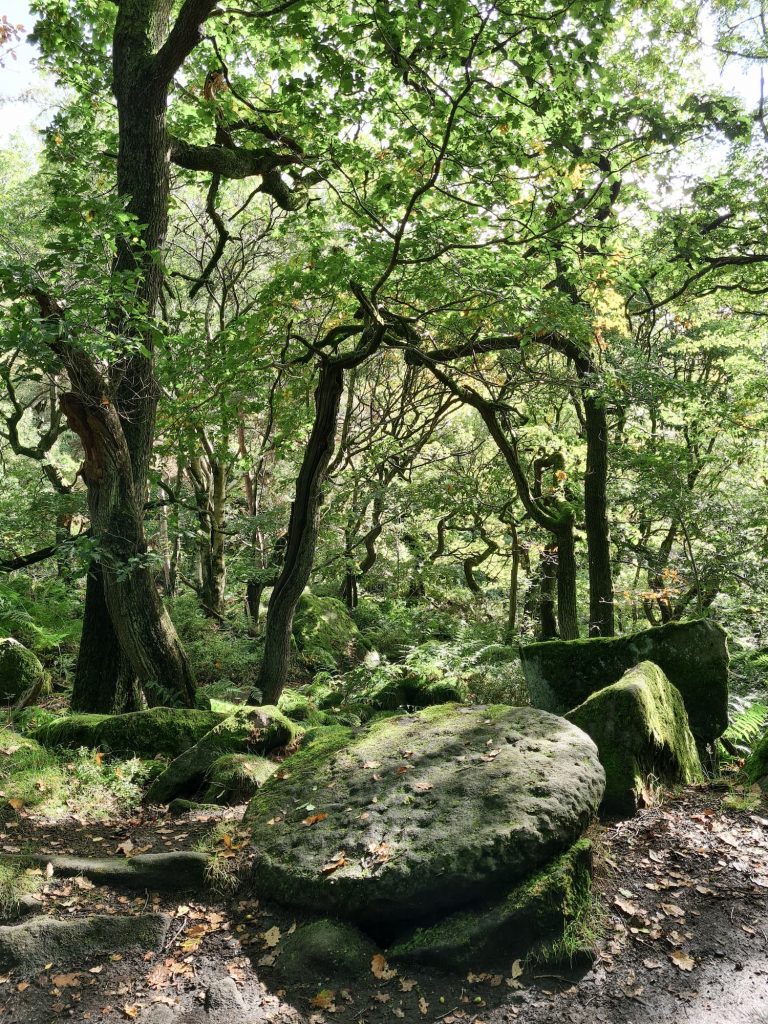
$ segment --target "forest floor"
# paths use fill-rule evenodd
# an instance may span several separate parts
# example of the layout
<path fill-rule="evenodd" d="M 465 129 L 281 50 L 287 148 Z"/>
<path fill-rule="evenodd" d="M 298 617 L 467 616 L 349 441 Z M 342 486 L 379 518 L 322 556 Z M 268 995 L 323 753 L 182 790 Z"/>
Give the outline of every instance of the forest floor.
<path fill-rule="evenodd" d="M 723 790 L 692 786 L 632 819 L 595 828 L 598 867 L 595 883 L 604 910 L 595 962 L 590 967 L 523 971 L 511 964 L 479 965 L 476 973 L 458 979 L 427 970 L 380 971 L 344 988 L 308 973 L 299 984 L 286 985 L 279 972 L 280 940 L 302 916 L 261 902 L 204 896 L 156 894 L 127 895 L 80 878 L 41 877 L 42 913 L 63 917 L 97 913 L 134 914 L 160 909 L 173 917 L 165 948 L 161 953 L 125 952 L 64 968 L 56 963 L 28 978 L 12 973 L 0 977 L 0 1023 L 39 1024 L 57 1020 L 108 1022 L 135 1020 L 144 1024 L 305 1023 L 383 1024 L 397 1019 L 452 1024 L 547 1024 L 551 1022 L 645 1024 L 670 1019 L 688 1024 L 768 1024 L 768 810 L 733 810 Z M 0 821 L 0 850 L 11 853 L 20 849 L 95 856 L 194 848 L 219 816 L 173 819 L 147 811 L 132 818 L 96 823 L 69 818 L 54 824 L 22 810 L 18 815 L 7 809 Z M 229 832 L 222 832 L 223 847 L 232 842 Z M 243 809 L 229 811 L 234 820 Z"/>

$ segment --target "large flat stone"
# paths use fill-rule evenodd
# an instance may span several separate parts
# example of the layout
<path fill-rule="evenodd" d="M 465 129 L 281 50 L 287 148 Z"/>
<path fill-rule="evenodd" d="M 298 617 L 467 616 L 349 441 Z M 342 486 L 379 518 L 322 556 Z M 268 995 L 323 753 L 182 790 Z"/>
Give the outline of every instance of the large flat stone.
<path fill-rule="evenodd" d="M 283 902 L 360 921 L 415 920 L 487 897 L 525 877 L 572 844 L 595 813 L 603 795 L 604 774 L 591 738 L 563 719 L 531 708 L 441 706 L 381 721 L 356 731 L 340 729 L 317 730 L 318 738 L 283 763 L 252 800 L 246 815 L 256 849 L 252 881 L 259 892 Z"/>

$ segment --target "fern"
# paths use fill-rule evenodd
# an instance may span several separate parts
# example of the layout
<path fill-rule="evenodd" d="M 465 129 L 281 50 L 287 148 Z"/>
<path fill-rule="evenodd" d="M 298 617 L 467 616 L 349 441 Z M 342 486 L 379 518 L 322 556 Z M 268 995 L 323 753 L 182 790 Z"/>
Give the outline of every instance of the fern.
<path fill-rule="evenodd" d="M 755 743 L 763 733 L 768 719 L 768 705 L 760 700 L 749 703 L 743 700 L 735 699 L 734 704 L 744 706 L 731 715 L 730 724 L 723 734 L 724 738 L 728 740 L 735 745 L 748 751 L 752 749 Z"/>

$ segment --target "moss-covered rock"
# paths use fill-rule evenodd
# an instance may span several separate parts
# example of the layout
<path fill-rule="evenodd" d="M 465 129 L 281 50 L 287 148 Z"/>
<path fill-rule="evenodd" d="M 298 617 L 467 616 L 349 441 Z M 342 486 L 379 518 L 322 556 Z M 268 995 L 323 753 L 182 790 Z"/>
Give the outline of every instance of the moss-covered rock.
<path fill-rule="evenodd" d="M 293 622 L 293 636 L 302 661 L 309 668 L 315 670 L 335 670 L 350 666 L 365 653 L 365 645 L 360 632 L 343 602 L 334 597 L 318 597 L 307 590 L 301 597 Z"/>
<path fill-rule="evenodd" d="M 565 717 L 590 735 L 597 745 L 606 776 L 606 788 L 602 807 L 608 813 L 633 815 L 638 808 L 651 802 L 651 785 L 654 780 L 670 785 L 691 783 L 702 778 L 701 765 L 681 695 L 669 681 L 659 667 L 650 662 L 643 662 L 626 672 L 620 681 L 593 694 Z"/>
<path fill-rule="evenodd" d="M 14 704 L 25 694 L 42 691 L 46 685 L 46 676 L 42 665 L 36 655 L 13 638 L 2 638 L 0 642 L 0 704 Z"/>
<path fill-rule="evenodd" d="M 589 840 L 583 839 L 502 897 L 480 907 L 451 914 L 432 925 L 420 928 L 399 939 L 386 953 L 389 960 L 433 965 L 453 970 L 487 970 L 490 966 L 525 956 L 542 943 L 560 940 L 565 931 L 589 907 L 592 870 L 592 849 Z"/>
<path fill-rule="evenodd" d="M 481 899 L 526 876 L 577 840 L 602 799 L 605 778 L 592 739 L 563 719 L 530 708 L 464 707 L 448 704 L 380 721 L 359 730 L 325 729 L 282 765 L 253 798 L 244 819 L 252 829 L 256 855 L 252 878 L 257 891 L 280 901 L 356 920 L 416 918 Z"/>
<path fill-rule="evenodd" d="M 208 783 L 202 798 L 203 802 L 216 804 L 235 805 L 248 802 L 260 787 L 274 772 L 278 768 L 278 763 L 256 755 L 240 754 L 226 754 L 216 759 L 211 765 L 207 773 Z"/>
<path fill-rule="evenodd" d="M 156 753 L 174 758 L 196 743 L 207 733 L 227 717 L 221 714 L 193 709 L 155 707 L 144 711 L 111 716 L 91 714 L 72 715 L 47 724 L 35 731 L 34 738 L 45 746 L 75 748 L 83 746 L 118 754 L 130 754 L 153 757 Z"/>
<path fill-rule="evenodd" d="M 105 914 L 59 920 L 45 916 L 37 917 L 16 926 L 0 926 L 0 966 L 4 970 L 12 968 L 28 974 L 51 964 L 61 967 L 75 965 L 79 967 L 95 958 L 134 948 L 146 951 L 162 949 L 172 920 L 167 914 L 145 914 L 130 916 L 111 916 Z"/>
<path fill-rule="evenodd" d="M 278 962 L 278 969 L 282 977 L 290 984 L 304 982 L 309 977 L 344 981 L 367 975 L 370 970 L 371 961 L 377 950 L 371 940 L 351 924 L 330 919 L 320 919 L 301 926 L 282 940 Z"/>
<path fill-rule="evenodd" d="M 691 731 L 700 743 L 709 743 L 722 734 L 728 723 L 728 655 L 726 634 L 720 626 L 710 620 L 697 620 L 656 627 L 625 637 L 542 642 L 521 647 L 521 659 L 533 706 L 561 715 L 583 703 L 590 694 L 618 681 L 626 670 L 646 660 L 658 665 L 670 681 L 681 693 L 688 714 Z"/>
<path fill-rule="evenodd" d="M 224 754 L 264 754 L 288 743 L 299 734 L 299 729 L 275 707 L 266 705 L 261 707 L 243 707 L 224 719 L 171 762 L 166 769 L 151 785 L 145 798 L 150 803 L 167 803 L 175 797 L 194 793 L 204 780 L 214 762 Z"/>
<path fill-rule="evenodd" d="M 750 783 L 759 785 L 764 791 L 768 791 L 768 732 L 766 732 L 757 743 L 744 763 L 744 772 Z"/>

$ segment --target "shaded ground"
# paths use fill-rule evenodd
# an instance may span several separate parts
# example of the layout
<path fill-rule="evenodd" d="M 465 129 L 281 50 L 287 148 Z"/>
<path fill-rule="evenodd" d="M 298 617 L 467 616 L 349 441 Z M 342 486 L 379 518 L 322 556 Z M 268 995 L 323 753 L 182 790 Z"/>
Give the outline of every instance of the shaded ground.
<path fill-rule="evenodd" d="M 734 811 L 723 805 L 723 792 L 692 787 L 661 806 L 597 831 L 601 854 L 596 886 L 606 908 L 597 959 L 591 967 L 566 971 L 534 968 L 518 977 L 512 964 L 478 965 L 474 975 L 458 979 L 423 970 L 369 976 L 345 986 L 323 977 L 306 977 L 288 987 L 279 970 L 281 940 L 301 916 L 257 902 L 196 896 L 124 895 L 79 879 L 43 879 L 43 912 L 61 916 L 88 913 L 135 913 L 160 908 L 174 916 L 166 947 L 161 953 L 136 952 L 65 967 L 55 964 L 31 977 L 0 976 L 0 1021 L 34 1024 L 55 1020 L 110 1022 L 134 1020 L 156 1024 L 326 1022 L 443 1021 L 447 1024 L 502 1024 L 507 1021 L 645 1024 L 652 1021 L 768 1023 L 768 812 Z M 169 819 L 148 814 L 109 826 L 70 821 L 51 826 L 22 814 L 16 826 L 6 821 L 0 828 L 0 847 L 19 846 L 63 852 L 114 853 L 127 838 L 139 849 L 152 842 L 152 850 L 191 848 L 213 822 Z"/>

